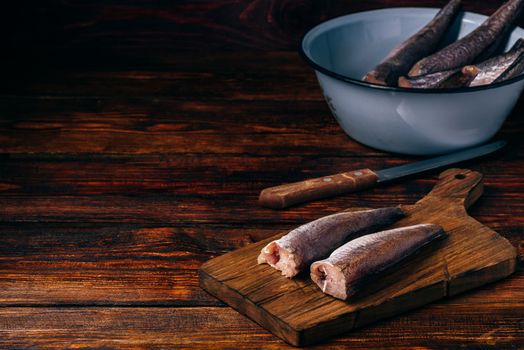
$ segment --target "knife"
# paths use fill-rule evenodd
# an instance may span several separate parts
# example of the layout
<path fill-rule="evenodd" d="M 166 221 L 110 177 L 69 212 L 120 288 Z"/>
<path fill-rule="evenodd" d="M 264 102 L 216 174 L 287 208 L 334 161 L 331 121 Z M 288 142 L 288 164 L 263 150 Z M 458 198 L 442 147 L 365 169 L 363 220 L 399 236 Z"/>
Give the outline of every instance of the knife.
<path fill-rule="evenodd" d="M 297 204 L 319 199 L 356 191 L 371 187 L 376 184 L 435 169 L 452 164 L 489 154 L 498 150 L 506 145 L 507 141 L 497 141 L 488 144 L 424 160 L 390 168 L 375 171 L 368 169 L 361 169 L 307 180 L 273 187 L 262 190 L 259 197 L 259 202 L 262 206 L 275 209 L 282 209 Z"/>

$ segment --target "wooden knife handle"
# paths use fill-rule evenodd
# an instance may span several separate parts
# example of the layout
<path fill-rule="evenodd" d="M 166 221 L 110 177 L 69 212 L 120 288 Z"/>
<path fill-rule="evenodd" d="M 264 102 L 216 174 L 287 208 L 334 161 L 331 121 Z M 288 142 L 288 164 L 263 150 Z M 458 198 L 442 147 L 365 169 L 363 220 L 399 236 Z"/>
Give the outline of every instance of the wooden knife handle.
<path fill-rule="evenodd" d="M 361 190 L 370 187 L 376 183 L 378 179 L 378 175 L 369 169 L 361 169 L 354 171 L 336 174 L 278 186 L 264 189 L 260 194 L 259 198 L 259 202 L 262 206 L 275 209 L 285 208 L 295 204 Z"/>

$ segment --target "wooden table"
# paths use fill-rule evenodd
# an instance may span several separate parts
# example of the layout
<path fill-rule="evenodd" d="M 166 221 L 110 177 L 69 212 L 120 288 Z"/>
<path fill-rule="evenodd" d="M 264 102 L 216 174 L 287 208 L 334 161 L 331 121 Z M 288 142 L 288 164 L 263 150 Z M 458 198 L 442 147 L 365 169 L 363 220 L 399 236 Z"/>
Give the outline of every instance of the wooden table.
<path fill-rule="evenodd" d="M 295 51 L 299 36 L 312 24 L 341 14 L 380 7 L 420 5 L 421 1 L 308 1 L 304 0 L 176 1 L 74 1 L 21 3 L 2 13 L 3 24 L 12 30 L 2 32 L 4 47 L 0 110 L 0 348 L 204 348 L 287 348 L 285 343 L 203 291 L 198 285 L 197 270 L 203 261 L 319 217 L 353 206 L 378 207 L 415 201 L 432 189 L 436 173 L 357 193 L 281 211 L 262 209 L 257 204 L 257 193 L 266 186 L 362 167 L 378 168 L 402 164 L 415 158 L 384 153 L 354 142 L 341 131 L 325 105 L 311 69 L 302 62 Z M 518 348 L 524 343 L 524 274 L 521 270 L 506 280 L 345 335 L 319 347 L 323 349 L 363 348 Z M 498 136 L 511 142 L 499 155 L 465 165 L 485 174 L 485 196 L 470 210 L 473 217 L 501 233 L 524 252 L 524 145 L 521 101 Z M 502 1 L 465 2 L 468 10 L 490 14 Z M 443 5 L 444 1 L 424 1 L 427 6 Z"/>

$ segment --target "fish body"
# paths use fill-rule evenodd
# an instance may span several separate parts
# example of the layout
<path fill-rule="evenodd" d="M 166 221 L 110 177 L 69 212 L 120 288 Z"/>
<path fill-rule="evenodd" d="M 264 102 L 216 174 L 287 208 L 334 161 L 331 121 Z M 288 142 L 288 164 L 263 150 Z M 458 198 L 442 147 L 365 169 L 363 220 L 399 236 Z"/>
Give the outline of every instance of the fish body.
<path fill-rule="evenodd" d="M 399 77 L 406 74 L 413 65 L 419 60 L 435 51 L 441 40 L 455 18 L 461 6 L 461 0 L 451 0 L 445 7 L 441 9 L 433 19 L 425 26 L 421 30 L 393 49 L 383 61 L 371 71 L 367 73 L 363 80 L 381 85 L 396 86 Z"/>
<path fill-rule="evenodd" d="M 433 73 L 416 77 L 400 77 L 397 84 L 401 87 L 410 88 L 438 88 L 441 84 L 459 71 L 458 69 L 453 69 L 455 70 L 451 70 Z"/>
<path fill-rule="evenodd" d="M 494 57 L 475 65 L 468 65 L 461 68 L 427 74 L 415 77 L 400 77 L 398 83 L 399 87 L 412 88 L 456 88 L 468 86 L 474 86 L 487 85 L 495 82 L 504 80 L 517 75 L 523 71 L 515 64 L 520 60 L 524 61 L 524 39 L 519 39 L 508 52 Z M 510 68 L 513 68 L 513 73 L 510 72 Z"/>
<path fill-rule="evenodd" d="M 524 54 L 520 54 L 518 58 L 512 63 L 510 67 L 505 71 L 494 81 L 495 83 L 513 78 L 521 74 L 524 70 Z"/>
<path fill-rule="evenodd" d="M 465 87 L 469 85 L 471 81 L 475 79 L 479 72 L 478 68 L 474 66 L 469 67 L 463 67 L 460 71 L 444 81 L 439 85 L 439 88 L 456 88 Z"/>
<path fill-rule="evenodd" d="M 492 47 L 502 37 L 506 35 L 523 8 L 524 0 L 509 0 L 504 4 L 491 16 L 477 28 L 467 35 L 433 54 L 418 61 L 410 70 L 408 75 L 414 77 L 459 68 L 472 63 L 484 52 Z"/>
<path fill-rule="evenodd" d="M 365 283 L 389 267 L 399 262 L 408 256 L 414 253 L 424 246 L 435 240 L 447 236 L 440 226 L 431 224 L 420 224 L 380 232 L 360 237 L 349 242 L 332 252 L 327 259 L 315 262 L 311 266 L 310 271 L 312 280 L 318 285 L 323 292 L 339 299 L 346 300 L 359 291 Z"/>
<path fill-rule="evenodd" d="M 503 80 L 504 74 L 509 75 L 509 70 L 520 57 L 524 56 L 524 39 L 519 39 L 511 49 L 506 53 L 494 57 L 475 65 L 479 72 L 475 78 L 468 85 L 472 87 L 477 86 L 486 85 Z M 467 66 L 462 69 L 465 69 L 472 66 Z"/>
<path fill-rule="evenodd" d="M 405 215 L 399 206 L 378 209 L 339 213 L 327 216 L 298 227 L 279 239 L 271 242 L 263 248 L 257 260 L 259 264 L 266 263 L 278 270 L 285 276 L 289 278 L 293 277 L 304 269 L 308 268 L 312 262 L 326 257 L 335 249 L 350 239 L 375 231 L 393 223 Z"/>
<path fill-rule="evenodd" d="M 479 71 L 476 66 L 468 66 L 461 70 L 457 69 L 433 73 L 416 77 L 399 77 L 399 86 L 407 88 L 458 88 L 466 86 L 476 77 Z"/>

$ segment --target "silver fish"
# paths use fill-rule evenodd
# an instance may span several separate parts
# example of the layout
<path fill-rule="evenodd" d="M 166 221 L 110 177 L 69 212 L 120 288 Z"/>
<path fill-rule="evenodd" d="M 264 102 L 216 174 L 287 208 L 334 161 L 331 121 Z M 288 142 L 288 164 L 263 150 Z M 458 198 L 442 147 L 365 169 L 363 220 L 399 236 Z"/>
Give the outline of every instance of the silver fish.
<path fill-rule="evenodd" d="M 398 78 L 407 73 L 412 66 L 419 60 L 435 51 L 446 32 L 457 15 L 461 6 L 461 0 L 451 0 L 445 7 L 441 9 L 433 19 L 429 23 L 408 39 L 393 49 L 382 62 L 371 71 L 370 70 L 362 80 L 382 85 L 396 86 Z"/>
<path fill-rule="evenodd" d="M 516 62 L 524 55 L 524 40 L 519 39 L 516 43 L 507 53 L 497 56 L 475 65 L 479 71 L 475 78 L 470 82 L 469 86 L 476 86 L 487 85 L 497 81 L 501 81 L 499 78 L 505 74 L 513 65 Z M 462 69 L 465 69 L 470 66 L 467 66 Z"/>
<path fill-rule="evenodd" d="M 487 50 L 489 51 L 498 40 L 506 35 L 512 27 L 524 7 L 524 0 L 509 0 L 500 7 L 500 8 L 478 27 L 467 35 L 447 46 L 441 50 L 417 62 L 408 73 L 409 77 L 413 77 L 459 68 L 472 63 Z"/>
<path fill-rule="evenodd" d="M 324 293 L 343 300 L 348 299 L 360 290 L 365 283 L 387 268 L 399 262 L 406 257 L 414 253 L 422 247 L 438 238 L 445 237 L 445 233 L 440 226 L 431 224 L 421 224 L 412 226 L 398 228 L 368 235 L 352 240 L 334 251 L 327 259 L 315 262 L 311 266 L 310 270 L 312 279 Z"/>
<path fill-rule="evenodd" d="M 293 277 L 306 268 L 314 261 L 326 257 L 335 249 L 347 241 L 390 225 L 405 215 L 399 206 L 378 209 L 350 212 L 344 212 L 326 216 L 296 228 L 281 238 L 270 243 L 263 248 L 257 260 L 259 264 L 266 263 L 278 270 L 285 276 L 289 278 Z"/>

